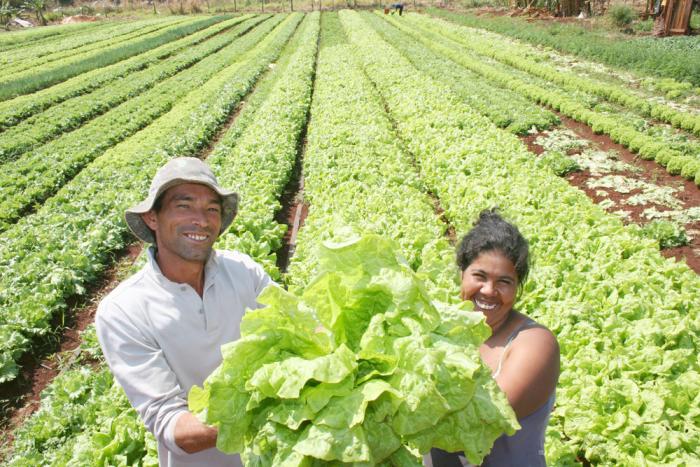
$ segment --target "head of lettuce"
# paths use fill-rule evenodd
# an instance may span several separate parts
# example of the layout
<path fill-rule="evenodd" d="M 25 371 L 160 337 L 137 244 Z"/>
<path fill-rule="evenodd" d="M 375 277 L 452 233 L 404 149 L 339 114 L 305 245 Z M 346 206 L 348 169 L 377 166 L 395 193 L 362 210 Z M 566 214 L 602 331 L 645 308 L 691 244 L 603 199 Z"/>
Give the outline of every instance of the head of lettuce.
<path fill-rule="evenodd" d="M 242 339 L 222 347 L 223 363 L 200 387 L 194 387 L 189 394 L 190 409 L 204 421 L 219 428 L 217 447 L 226 453 L 240 452 L 247 466 L 377 465 L 396 466 L 422 465 L 420 455 L 435 447 L 450 451 L 463 451 L 470 462 L 479 464 L 497 437 L 504 433 L 513 434 L 519 427 L 515 415 L 480 359 L 478 347 L 491 334 L 482 314 L 431 301 L 422 283 L 389 240 L 371 235 L 343 243 L 326 243 L 321 247 L 316 274 L 299 296 L 270 286 L 257 299 L 267 307 L 246 313 L 241 324 Z"/>

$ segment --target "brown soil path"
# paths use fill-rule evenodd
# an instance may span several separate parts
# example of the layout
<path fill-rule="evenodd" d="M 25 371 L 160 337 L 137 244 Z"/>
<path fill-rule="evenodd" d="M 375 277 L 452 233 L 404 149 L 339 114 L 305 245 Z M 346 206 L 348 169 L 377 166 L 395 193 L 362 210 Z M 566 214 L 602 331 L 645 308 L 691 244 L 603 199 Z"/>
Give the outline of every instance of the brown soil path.
<path fill-rule="evenodd" d="M 700 188 L 694 182 L 686 180 L 682 177 L 669 174 L 662 166 L 653 161 L 643 160 L 623 146 L 614 142 L 606 135 L 596 134 L 586 125 L 559 114 L 563 126 L 573 131 L 581 138 L 589 141 L 592 146 L 604 151 L 616 151 L 620 160 L 641 169 L 639 172 L 625 171 L 615 171 L 614 174 L 662 186 L 680 189 L 675 198 L 683 203 L 683 208 L 700 207 Z M 565 177 L 572 185 L 585 192 L 594 202 L 599 203 L 605 199 L 613 201 L 613 206 L 605 209 L 609 212 L 617 211 L 622 209 L 629 213 L 629 218 L 624 222 L 632 222 L 643 225 L 650 221 L 641 215 L 650 204 L 633 206 L 621 202 L 640 192 L 636 190 L 626 194 L 622 194 L 614 190 L 606 190 L 606 197 L 602 196 L 594 189 L 588 187 L 587 182 L 594 176 L 586 170 L 572 173 Z M 660 252 L 666 257 L 673 257 L 680 261 L 685 261 L 691 269 L 700 275 L 700 221 L 684 225 L 691 238 L 688 246 L 664 249 Z M 536 144 L 535 139 L 540 135 L 530 135 L 521 138 L 531 152 L 538 155 L 543 153 L 544 148 Z M 661 212 L 670 208 L 652 205 Z"/>

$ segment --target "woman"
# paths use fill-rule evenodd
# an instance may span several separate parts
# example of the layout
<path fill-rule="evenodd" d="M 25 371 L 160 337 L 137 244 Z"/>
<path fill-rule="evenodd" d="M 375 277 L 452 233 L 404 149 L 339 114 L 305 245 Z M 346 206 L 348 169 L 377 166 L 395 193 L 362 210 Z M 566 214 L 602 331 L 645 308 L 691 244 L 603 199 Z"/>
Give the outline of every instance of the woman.
<path fill-rule="evenodd" d="M 457 262 L 462 272 L 461 299 L 473 301 L 475 311 L 483 312 L 493 334 L 480 347 L 481 357 L 491 370 L 497 383 L 506 395 L 522 427 L 513 437 L 504 435 L 497 439 L 492 450 L 484 460 L 482 466 L 545 466 L 544 447 L 544 435 L 555 396 L 555 388 L 559 374 L 559 348 L 555 337 L 549 330 L 513 308 L 517 296 L 526 280 L 529 270 L 528 243 L 515 226 L 507 222 L 494 209 L 483 211 L 472 229 L 462 240 L 457 252 Z M 431 453 L 433 467 L 462 466 L 457 455 L 434 449 Z"/>

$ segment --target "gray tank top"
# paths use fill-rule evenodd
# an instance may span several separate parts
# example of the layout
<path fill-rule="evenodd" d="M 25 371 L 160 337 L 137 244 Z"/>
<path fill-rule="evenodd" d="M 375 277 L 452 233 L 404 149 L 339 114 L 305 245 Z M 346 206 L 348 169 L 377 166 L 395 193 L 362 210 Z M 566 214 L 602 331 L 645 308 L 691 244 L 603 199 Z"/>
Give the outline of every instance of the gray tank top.
<path fill-rule="evenodd" d="M 512 466 L 525 467 L 546 467 L 546 461 L 544 453 L 544 443 L 546 427 L 555 401 L 555 392 L 553 391 L 546 402 L 533 413 L 519 420 L 521 427 L 513 436 L 503 435 L 496 440 L 491 451 L 483 460 L 482 467 L 508 467 Z M 469 466 L 464 457 L 457 453 L 451 454 L 439 450 L 432 449 L 429 462 L 424 463 L 433 467 Z M 521 330 L 539 325 L 529 318 L 528 318 L 512 332 L 507 341 L 498 363 L 497 370 L 493 373 L 494 379 L 500 372 L 504 357 L 512 342 Z"/>
<path fill-rule="evenodd" d="M 503 435 L 496 440 L 491 451 L 484 459 L 481 467 L 504 467 L 511 466 L 534 467 L 546 467 L 546 462 L 544 451 L 545 432 L 555 399 L 555 392 L 553 391 L 546 402 L 533 413 L 519 420 L 521 427 L 513 436 Z M 503 359 L 511 344 L 521 330 L 539 325 L 528 317 L 513 332 L 509 337 L 499 360 L 498 366 L 493 376 L 497 377 L 501 370 Z"/>

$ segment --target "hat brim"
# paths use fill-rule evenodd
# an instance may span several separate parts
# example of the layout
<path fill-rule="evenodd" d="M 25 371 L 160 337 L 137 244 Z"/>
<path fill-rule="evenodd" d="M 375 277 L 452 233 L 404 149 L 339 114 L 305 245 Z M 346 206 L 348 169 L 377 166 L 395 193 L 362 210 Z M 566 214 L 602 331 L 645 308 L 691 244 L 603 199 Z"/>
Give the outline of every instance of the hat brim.
<path fill-rule="evenodd" d="M 194 183 L 204 185 L 210 188 L 220 196 L 222 201 L 222 211 L 221 228 L 219 234 L 223 233 L 230 225 L 234 219 L 237 213 L 239 201 L 239 196 L 236 192 L 222 189 L 219 187 L 203 181 L 196 181 L 185 179 L 173 179 L 164 184 L 155 193 L 150 193 L 146 199 L 125 211 L 125 219 L 128 226 L 137 238 L 147 243 L 155 244 L 155 237 L 153 232 L 146 224 L 141 215 L 152 210 L 157 199 L 168 189 L 181 184 L 190 183 Z"/>

